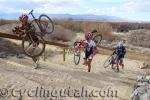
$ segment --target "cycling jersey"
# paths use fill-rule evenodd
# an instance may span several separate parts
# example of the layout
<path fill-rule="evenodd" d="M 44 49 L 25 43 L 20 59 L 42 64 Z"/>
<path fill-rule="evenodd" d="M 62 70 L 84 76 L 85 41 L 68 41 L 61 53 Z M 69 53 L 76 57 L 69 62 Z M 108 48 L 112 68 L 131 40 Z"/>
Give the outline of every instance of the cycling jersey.
<path fill-rule="evenodd" d="M 20 28 L 21 30 L 25 30 L 26 35 L 27 34 L 31 34 L 31 36 L 34 42 L 37 42 L 38 40 L 37 36 L 35 36 L 35 32 L 36 30 L 34 26 L 35 25 L 30 24 L 32 23 L 27 23 L 26 25 L 22 25 Z"/>
<path fill-rule="evenodd" d="M 30 24 L 32 23 L 28 23 L 25 25 L 23 25 L 19 28 L 22 30 L 26 30 L 26 33 L 34 34 L 36 29 L 35 29 L 34 25 Z"/>
<path fill-rule="evenodd" d="M 88 45 L 86 47 L 87 51 L 90 51 L 91 48 L 94 48 L 92 49 L 96 48 L 96 45 L 94 41 L 92 40 L 88 40 L 90 41 L 86 40 L 85 43 Z"/>
<path fill-rule="evenodd" d="M 85 49 L 85 58 L 83 59 L 87 60 L 91 60 L 92 58 L 93 51 L 96 49 L 96 45 L 94 41 L 92 40 L 87 41 L 87 39 L 85 42 L 87 45 Z"/>
<path fill-rule="evenodd" d="M 126 51 L 126 49 L 124 45 L 120 42 L 119 42 L 116 47 L 112 48 L 115 50 L 117 54 L 117 60 L 123 61 Z"/>
<path fill-rule="evenodd" d="M 122 47 L 118 47 L 116 48 L 117 54 L 125 54 L 125 50 L 126 51 L 124 46 L 120 46 Z"/>

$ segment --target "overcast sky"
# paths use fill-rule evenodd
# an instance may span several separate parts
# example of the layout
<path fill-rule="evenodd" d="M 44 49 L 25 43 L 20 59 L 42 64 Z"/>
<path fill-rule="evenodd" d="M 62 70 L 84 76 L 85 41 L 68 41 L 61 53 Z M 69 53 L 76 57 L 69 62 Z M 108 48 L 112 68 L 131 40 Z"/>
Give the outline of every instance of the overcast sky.
<path fill-rule="evenodd" d="M 107 15 L 114 16 L 131 20 L 135 20 L 139 21 L 143 20 L 146 21 L 150 21 L 150 0 L 0 0 L 0 13 L 3 14 L 8 13 L 6 14 L 12 13 L 10 14 L 17 13 L 27 13 L 32 9 L 36 10 L 33 12 L 38 13 L 57 14 L 61 13 L 62 14 L 88 14 L 103 15 Z"/>

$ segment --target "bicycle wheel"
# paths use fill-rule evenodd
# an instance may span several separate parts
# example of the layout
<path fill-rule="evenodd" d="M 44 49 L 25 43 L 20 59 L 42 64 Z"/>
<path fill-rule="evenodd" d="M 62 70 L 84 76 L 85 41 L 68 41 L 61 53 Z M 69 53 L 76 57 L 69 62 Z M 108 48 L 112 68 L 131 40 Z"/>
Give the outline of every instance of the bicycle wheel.
<path fill-rule="evenodd" d="M 115 72 L 119 72 L 119 66 L 117 66 L 116 61 L 117 63 L 118 55 L 115 55 L 114 58 L 114 64 L 116 65 L 114 69 L 115 69 Z"/>
<path fill-rule="evenodd" d="M 42 14 L 41 16 L 40 14 L 39 20 L 41 32 L 45 33 L 46 34 L 51 34 L 54 30 L 54 25 L 52 20 L 46 15 Z"/>
<path fill-rule="evenodd" d="M 108 57 L 104 63 L 103 66 L 105 68 L 109 67 L 112 63 L 113 58 L 112 60 L 113 55 L 112 55 Z"/>
<path fill-rule="evenodd" d="M 113 69 L 117 68 L 113 66 L 116 64 L 116 59 L 117 55 L 112 55 L 112 57 L 111 68 Z"/>
<path fill-rule="evenodd" d="M 22 45 L 23 51 L 27 56 L 32 57 L 37 57 L 42 55 L 42 54 L 45 50 L 45 44 L 44 39 L 40 36 L 36 34 L 35 35 L 34 39 L 35 38 L 39 40 L 35 43 L 37 44 L 36 47 L 33 47 L 33 43 L 27 34 L 26 36 L 25 36 L 22 41 Z"/>
<path fill-rule="evenodd" d="M 97 35 L 93 37 L 93 39 L 95 42 L 98 47 L 101 43 L 102 39 L 102 35 L 101 34 L 97 34 Z"/>
<path fill-rule="evenodd" d="M 76 48 L 77 43 L 75 41 L 74 46 L 74 50 L 75 48 L 74 53 L 74 61 L 75 65 L 78 65 L 80 61 L 81 53 L 81 52 L 79 48 Z"/>

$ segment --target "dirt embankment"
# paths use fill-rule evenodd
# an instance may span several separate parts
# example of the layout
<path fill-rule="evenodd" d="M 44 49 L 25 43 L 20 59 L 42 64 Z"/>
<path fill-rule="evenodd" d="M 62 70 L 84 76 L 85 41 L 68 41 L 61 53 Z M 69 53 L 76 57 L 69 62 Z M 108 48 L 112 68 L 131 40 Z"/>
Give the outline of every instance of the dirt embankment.
<path fill-rule="evenodd" d="M 87 67 L 82 65 L 82 60 L 81 58 L 81 62 L 78 66 L 74 65 L 73 58 L 73 54 L 67 54 L 66 56 L 66 60 L 67 61 L 63 62 L 62 54 L 58 53 L 54 55 L 54 53 L 63 49 L 57 47 L 51 46 L 47 46 L 47 51 L 52 51 L 53 55 L 49 56 L 46 60 L 45 63 L 41 58 L 40 61 L 40 68 L 36 70 L 32 68 L 34 64 L 31 59 L 27 57 L 21 58 L 19 59 L 14 56 L 3 59 L 0 59 L 1 66 L 0 75 L 0 87 L 1 89 L 5 88 L 8 89 L 9 94 L 5 97 L 0 97 L 1 100 L 17 100 L 21 97 L 21 100 L 50 100 L 51 96 L 52 95 L 46 96 L 40 96 L 40 93 L 36 98 L 33 91 L 32 93 L 33 97 L 29 97 L 27 93 L 32 90 L 34 91 L 38 88 L 36 87 L 40 88 L 38 91 L 42 89 L 45 90 L 52 92 L 52 90 L 55 90 L 59 92 L 63 89 L 63 90 L 74 91 L 70 93 L 74 93 L 77 89 L 81 94 L 83 89 L 89 93 L 94 90 L 95 91 L 102 91 L 98 93 L 95 92 L 96 97 L 92 95 L 92 96 L 87 95 L 89 96 L 83 95 L 84 96 L 79 95 L 79 97 L 75 96 L 70 97 L 67 93 L 65 97 L 60 97 L 60 94 L 58 93 L 55 94 L 54 100 L 58 99 L 67 100 L 131 100 L 131 96 L 136 78 L 136 77 L 140 72 L 141 74 L 141 69 L 138 67 L 143 63 L 137 60 L 125 59 L 125 68 L 123 69 L 118 73 L 115 72 L 110 68 L 105 69 L 103 66 L 104 61 L 105 61 L 108 56 L 108 55 L 97 54 L 93 60 L 92 67 L 92 69 L 90 73 L 87 72 Z M 19 90 L 25 91 L 23 90 L 27 89 L 26 90 L 20 97 L 20 92 L 15 92 Z M 12 96 L 11 90 L 12 92 L 12 90 L 16 91 L 14 92 L 16 97 Z M 113 91 L 113 95 L 109 94 L 108 96 L 108 91 Z M 148 68 L 146 71 L 148 74 Z M 145 72 L 145 70 L 142 70 L 142 72 Z M 82 56 L 83 58 L 83 53 Z"/>

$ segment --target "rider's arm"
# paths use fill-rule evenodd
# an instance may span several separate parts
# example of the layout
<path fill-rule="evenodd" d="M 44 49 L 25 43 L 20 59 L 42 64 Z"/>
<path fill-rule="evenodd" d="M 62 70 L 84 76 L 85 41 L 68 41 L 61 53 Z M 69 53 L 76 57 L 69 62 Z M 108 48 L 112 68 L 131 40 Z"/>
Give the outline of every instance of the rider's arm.
<path fill-rule="evenodd" d="M 79 48 L 86 48 L 88 45 L 86 41 L 82 41 L 80 45 L 79 44 Z"/>
<path fill-rule="evenodd" d="M 34 33 L 36 29 L 34 26 L 34 25 L 31 24 L 28 28 L 27 26 L 26 33 Z"/>
<path fill-rule="evenodd" d="M 126 53 L 126 48 L 124 46 L 124 56 Z"/>
<path fill-rule="evenodd" d="M 19 32 L 25 33 L 27 31 L 24 29 L 19 29 Z"/>
<path fill-rule="evenodd" d="M 19 32 L 21 32 L 25 33 L 25 29 L 23 25 L 19 27 Z"/>
<path fill-rule="evenodd" d="M 114 51 L 119 47 L 116 45 L 112 47 L 113 52 Z"/>

